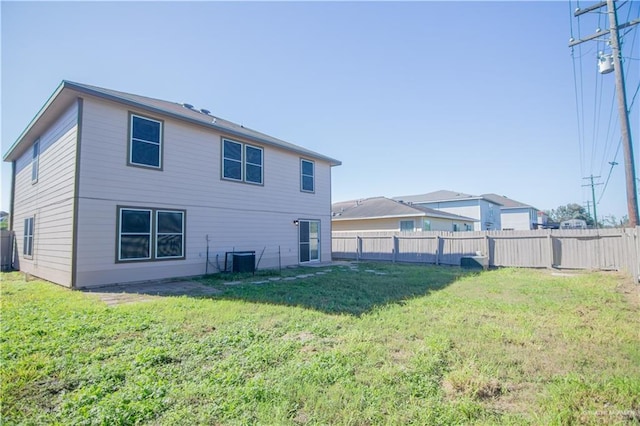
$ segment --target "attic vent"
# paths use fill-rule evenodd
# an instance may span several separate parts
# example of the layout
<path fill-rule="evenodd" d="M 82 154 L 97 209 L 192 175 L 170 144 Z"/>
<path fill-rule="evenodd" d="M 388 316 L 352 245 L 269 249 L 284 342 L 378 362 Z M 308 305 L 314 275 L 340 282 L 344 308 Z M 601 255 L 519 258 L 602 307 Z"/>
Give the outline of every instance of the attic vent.
<path fill-rule="evenodd" d="M 181 104 L 186 108 L 193 110 L 194 108 L 194 106 L 192 104 L 186 103 Z"/>
<path fill-rule="evenodd" d="M 207 115 L 208 115 L 212 112 L 211 111 L 207 109 L 201 108 L 200 111 L 201 112 Z"/>

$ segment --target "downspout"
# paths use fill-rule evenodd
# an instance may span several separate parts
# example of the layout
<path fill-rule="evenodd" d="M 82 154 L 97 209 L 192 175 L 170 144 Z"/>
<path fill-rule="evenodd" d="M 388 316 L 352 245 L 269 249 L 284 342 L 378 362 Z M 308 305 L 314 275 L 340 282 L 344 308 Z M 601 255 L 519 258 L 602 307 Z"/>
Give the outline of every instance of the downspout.
<path fill-rule="evenodd" d="M 73 195 L 72 230 L 72 245 L 71 268 L 71 280 L 70 287 L 73 289 L 77 288 L 77 272 L 78 234 L 78 221 L 79 199 L 80 169 L 81 142 L 82 136 L 83 112 L 83 99 L 78 97 L 77 102 L 78 107 L 77 116 L 76 153 L 75 163 Z"/>
<path fill-rule="evenodd" d="M 9 218 L 9 230 L 14 230 L 13 221 L 14 223 L 14 211 L 15 189 L 15 175 L 16 169 L 15 160 L 11 162 L 11 184 L 10 195 Z"/>
<path fill-rule="evenodd" d="M 16 244 L 14 226 L 14 213 L 15 191 L 15 184 L 16 164 L 15 160 L 11 162 L 11 181 L 10 196 L 9 215 L 9 219 L 8 228 L 11 232 L 11 242 L 10 246 L 11 254 L 11 270 L 14 270 L 15 258 L 17 254 L 16 251 Z"/>

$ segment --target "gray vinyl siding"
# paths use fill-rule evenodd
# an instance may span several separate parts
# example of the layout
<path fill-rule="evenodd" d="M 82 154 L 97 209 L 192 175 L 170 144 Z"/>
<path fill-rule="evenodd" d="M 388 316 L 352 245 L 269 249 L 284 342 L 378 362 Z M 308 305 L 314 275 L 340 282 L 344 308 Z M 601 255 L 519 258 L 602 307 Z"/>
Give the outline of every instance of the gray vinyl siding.
<path fill-rule="evenodd" d="M 506 209 L 501 210 L 501 225 L 502 229 L 523 230 L 529 230 L 533 228 L 532 224 L 537 221 L 537 215 L 533 209 L 527 207 Z"/>
<path fill-rule="evenodd" d="M 331 260 L 330 163 L 315 159 L 315 193 L 300 192 L 300 156 L 287 150 L 264 146 L 235 137 L 231 139 L 263 147 L 263 185 L 253 185 L 221 179 L 221 133 L 166 117 L 155 117 L 142 111 L 131 110 L 113 103 L 88 97 L 84 100 L 82 158 L 79 174 L 77 286 L 82 287 L 202 274 L 206 271 L 207 234 L 209 238 L 210 273 L 214 269 L 216 255 L 221 266 L 226 251 L 255 250 L 257 258 L 265 250 L 259 267 L 277 267 L 279 250 L 282 266 L 298 264 L 298 230 L 293 221 L 297 219 L 321 220 L 321 261 Z M 186 210 L 185 260 L 115 263 L 117 239 L 117 206 L 130 206 Z M 127 166 L 127 127 L 129 111 L 164 120 L 163 171 Z"/>
<path fill-rule="evenodd" d="M 482 218 L 481 209 L 477 200 L 461 200 L 437 202 L 417 202 L 414 204 L 431 208 L 445 212 L 475 219 L 476 219 L 480 222 L 474 222 L 474 230 L 477 231 L 482 230 Z"/>
<path fill-rule="evenodd" d="M 28 150 L 16 160 L 15 193 L 13 226 L 18 247 L 18 266 L 21 271 L 67 286 L 71 286 L 73 201 L 74 191 L 77 132 L 77 103 L 73 103 L 39 138 L 40 150 L 38 182 L 32 184 L 32 149 Z M 35 223 L 33 247 L 33 256 L 25 258 L 23 254 L 24 218 L 35 217 Z"/>
<path fill-rule="evenodd" d="M 481 215 L 480 218 L 481 222 L 480 224 L 482 228 L 478 230 L 502 230 L 501 217 L 501 212 L 500 205 L 495 204 L 487 201 L 483 199 L 479 202 Z"/>

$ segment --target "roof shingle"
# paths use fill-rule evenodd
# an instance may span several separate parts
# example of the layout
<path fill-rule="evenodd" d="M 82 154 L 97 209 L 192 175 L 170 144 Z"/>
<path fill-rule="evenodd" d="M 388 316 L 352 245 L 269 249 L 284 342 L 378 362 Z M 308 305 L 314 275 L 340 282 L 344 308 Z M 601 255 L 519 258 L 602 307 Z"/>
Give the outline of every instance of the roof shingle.
<path fill-rule="evenodd" d="M 373 197 L 364 199 L 339 202 L 332 204 L 332 215 L 334 220 L 365 219 L 389 217 L 423 216 L 473 222 L 478 220 L 425 207 L 407 204 L 383 197 Z"/>

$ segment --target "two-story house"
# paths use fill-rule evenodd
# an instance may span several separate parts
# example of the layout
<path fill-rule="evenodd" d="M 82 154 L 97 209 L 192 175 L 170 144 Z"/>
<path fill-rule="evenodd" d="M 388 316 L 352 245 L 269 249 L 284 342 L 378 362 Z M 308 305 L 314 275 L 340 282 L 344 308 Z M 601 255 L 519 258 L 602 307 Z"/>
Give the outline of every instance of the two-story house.
<path fill-rule="evenodd" d="M 14 264 L 20 270 L 65 286 L 74 288 L 197 275 L 213 271 L 227 252 L 239 250 L 269 251 L 277 255 L 262 258 L 261 268 L 331 260 L 331 168 L 341 163 L 331 158 L 216 117 L 205 109 L 67 81 L 63 81 L 4 156 L 4 160 L 12 163 L 11 229 L 15 232 L 18 256 Z"/>
<path fill-rule="evenodd" d="M 483 194 L 482 197 L 500 204 L 500 211 L 502 230 L 531 230 L 544 227 L 547 223 L 547 215 L 530 205 L 493 193 Z"/>
<path fill-rule="evenodd" d="M 441 190 L 424 194 L 393 197 L 393 199 L 407 203 L 439 210 L 457 215 L 475 219 L 473 231 L 492 230 L 501 230 L 500 204 L 482 196 L 476 196 L 458 192 L 445 190 Z"/>

